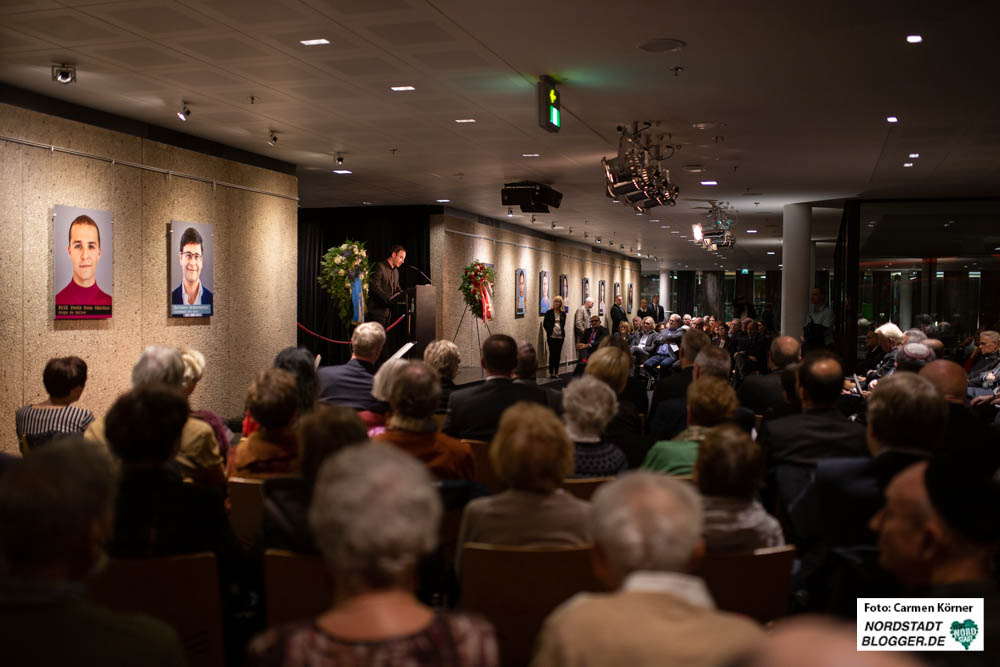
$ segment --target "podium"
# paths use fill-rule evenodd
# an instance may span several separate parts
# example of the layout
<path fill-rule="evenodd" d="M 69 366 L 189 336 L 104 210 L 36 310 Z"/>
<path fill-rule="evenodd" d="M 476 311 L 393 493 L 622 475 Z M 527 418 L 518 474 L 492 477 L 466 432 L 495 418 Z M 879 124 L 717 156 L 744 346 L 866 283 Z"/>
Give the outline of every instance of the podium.
<path fill-rule="evenodd" d="M 422 359 L 425 348 L 436 336 L 436 297 L 434 285 L 417 285 L 417 286 L 405 288 L 406 297 L 407 329 L 408 335 L 407 340 L 416 343 L 407 355 L 415 359 Z"/>

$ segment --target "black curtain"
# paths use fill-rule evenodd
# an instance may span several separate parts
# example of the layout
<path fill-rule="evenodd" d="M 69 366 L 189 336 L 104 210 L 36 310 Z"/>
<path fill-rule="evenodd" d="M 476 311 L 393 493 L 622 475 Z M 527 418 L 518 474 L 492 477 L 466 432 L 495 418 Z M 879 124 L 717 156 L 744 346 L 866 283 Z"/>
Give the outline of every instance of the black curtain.
<path fill-rule="evenodd" d="M 317 282 L 321 258 L 330 247 L 341 244 L 347 239 L 365 242 L 370 262 L 386 259 L 393 244 L 402 244 L 408 252 L 404 266 L 399 269 L 400 287 L 424 284 L 428 281 L 407 266 L 416 267 L 430 276 L 430 215 L 443 213 L 443 207 L 427 206 L 409 207 L 368 207 L 300 209 L 298 219 L 298 322 L 319 335 L 336 340 L 348 341 L 351 334 L 350 322 L 342 321 L 332 302 Z M 344 363 L 350 356 L 350 346 L 325 342 L 299 328 L 297 343 L 322 357 L 323 365 Z M 386 348 L 396 349 L 395 338 L 405 338 L 405 321 L 392 332 Z"/>

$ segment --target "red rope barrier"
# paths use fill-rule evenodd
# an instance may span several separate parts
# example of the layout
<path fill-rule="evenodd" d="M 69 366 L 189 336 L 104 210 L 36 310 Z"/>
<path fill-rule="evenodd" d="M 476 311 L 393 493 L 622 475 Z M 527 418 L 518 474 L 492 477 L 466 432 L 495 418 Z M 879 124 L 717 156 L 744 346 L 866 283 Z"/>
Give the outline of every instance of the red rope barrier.
<path fill-rule="evenodd" d="M 350 341 L 341 341 L 330 339 L 310 330 L 300 323 L 297 322 L 297 327 L 305 332 L 322 340 L 328 342 L 338 344 L 350 345 Z M 407 316 L 405 313 L 386 328 L 387 332 L 393 328 L 403 320 Z"/>

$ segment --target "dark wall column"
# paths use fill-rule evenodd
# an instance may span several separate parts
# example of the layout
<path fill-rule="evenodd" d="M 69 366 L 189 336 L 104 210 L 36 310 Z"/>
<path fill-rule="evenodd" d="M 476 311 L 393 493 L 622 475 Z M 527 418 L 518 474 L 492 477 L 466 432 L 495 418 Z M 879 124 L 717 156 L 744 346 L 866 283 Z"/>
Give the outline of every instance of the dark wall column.
<path fill-rule="evenodd" d="M 711 271 L 707 272 L 703 272 L 703 284 L 704 298 L 702 311 L 706 315 L 713 315 L 717 318 L 722 318 L 724 313 L 724 272 L 720 271 Z"/>

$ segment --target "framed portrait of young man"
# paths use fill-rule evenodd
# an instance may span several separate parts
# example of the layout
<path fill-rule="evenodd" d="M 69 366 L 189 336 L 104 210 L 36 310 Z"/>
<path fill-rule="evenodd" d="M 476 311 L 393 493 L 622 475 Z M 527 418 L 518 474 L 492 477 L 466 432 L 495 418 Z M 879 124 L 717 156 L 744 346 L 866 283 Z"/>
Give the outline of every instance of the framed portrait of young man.
<path fill-rule="evenodd" d="M 213 224 L 186 222 L 176 220 L 171 222 L 169 261 L 170 271 L 170 317 L 211 317 L 214 311 L 213 273 L 214 261 Z"/>
<path fill-rule="evenodd" d="M 519 318 L 524 317 L 526 306 L 526 293 L 527 295 L 525 272 L 523 268 L 517 268 L 515 271 L 515 318 Z"/>
<path fill-rule="evenodd" d="M 598 299 L 598 313 L 600 316 L 604 316 L 606 311 L 606 285 L 605 280 L 599 280 Z"/>
<path fill-rule="evenodd" d="M 564 305 L 564 311 L 568 312 L 569 308 L 569 286 L 568 276 L 565 274 L 561 274 L 559 278 L 560 281 L 559 294 L 563 299 Z"/>
<path fill-rule="evenodd" d="M 626 312 L 631 314 L 633 310 L 633 284 L 628 282 L 627 287 L 627 308 Z"/>
<path fill-rule="evenodd" d="M 106 319 L 112 317 L 113 275 L 113 236 L 111 212 L 56 204 L 53 211 L 53 279 L 55 319 Z"/>
<path fill-rule="evenodd" d="M 589 278 L 585 277 L 582 280 L 581 301 L 581 305 L 585 304 L 587 299 L 591 297 L 590 286 L 590 282 Z"/>
<path fill-rule="evenodd" d="M 540 315 L 544 315 L 550 308 L 550 273 L 547 271 L 539 271 L 539 299 L 538 306 Z"/>

